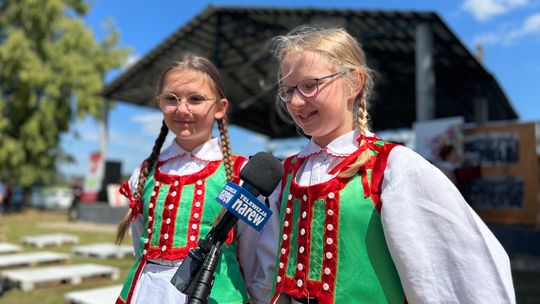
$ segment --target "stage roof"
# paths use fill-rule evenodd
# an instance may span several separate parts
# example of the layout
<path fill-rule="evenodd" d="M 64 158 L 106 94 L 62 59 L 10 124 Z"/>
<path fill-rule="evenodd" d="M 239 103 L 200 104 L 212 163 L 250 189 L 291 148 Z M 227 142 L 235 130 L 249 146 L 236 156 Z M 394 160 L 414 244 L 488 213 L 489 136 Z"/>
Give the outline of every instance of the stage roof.
<path fill-rule="evenodd" d="M 410 128 L 416 117 L 415 70 L 415 32 L 417 23 L 426 22 L 432 25 L 436 91 L 435 118 L 463 116 L 468 123 L 474 121 L 474 101 L 477 96 L 488 100 L 488 120 L 510 120 L 518 118 L 515 110 L 494 77 L 484 68 L 440 18 L 437 14 L 431 12 L 352 10 L 333 10 L 309 8 L 277 8 L 221 7 L 210 6 L 180 28 L 122 74 L 107 85 L 102 94 L 109 99 L 146 106 L 157 107 L 154 97 L 156 84 L 162 69 L 172 61 L 180 59 L 186 52 L 196 53 L 212 60 L 219 68 L 225 83 L 226 94 L 230 101 L 229 123 L 275 138 L 298 136 L 297 129 L 276 108 L 276 62 L 271 52 L 271 40 L 275 35 L 283 34 L 300 25 L 308 24 L 318 26 L 342 26 L 360 42 L 365 50 L 369 66 L 376 71 L 375 94 L 370 110 L 372 130 L 378 131 L 389 129 Z"/>

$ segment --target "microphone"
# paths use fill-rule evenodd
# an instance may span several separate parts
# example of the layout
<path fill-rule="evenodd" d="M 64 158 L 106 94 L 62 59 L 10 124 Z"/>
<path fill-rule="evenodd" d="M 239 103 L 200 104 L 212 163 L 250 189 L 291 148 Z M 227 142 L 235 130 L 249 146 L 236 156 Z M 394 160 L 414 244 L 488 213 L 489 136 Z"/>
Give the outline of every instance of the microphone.
<path fill-rule="evenodd" d="M 170 281 L 180 291 L 190 296 L 189 303 L 207 303 L 208 298 L 213 284 L 214 272 L 220 257 L 220 248 L 226 239 L 230 231 L 240 219 L 258 231 L 262 229 L 272 214 L 271 210 L 256 198 L 261 194 L 266 197 L 270 195 L 281 180 L 283 169 L 281 162 L 268 152 L 259 152 L 252 156 L 240 172 L 240 177 L 243 182 L 241 186 L 229 181 L 216 197 L 216 201 L 226 208 L 227 210 L 217 224 L 211 230 L 204 239 L 199 240 L 197 248 L 191 250 Z"/>

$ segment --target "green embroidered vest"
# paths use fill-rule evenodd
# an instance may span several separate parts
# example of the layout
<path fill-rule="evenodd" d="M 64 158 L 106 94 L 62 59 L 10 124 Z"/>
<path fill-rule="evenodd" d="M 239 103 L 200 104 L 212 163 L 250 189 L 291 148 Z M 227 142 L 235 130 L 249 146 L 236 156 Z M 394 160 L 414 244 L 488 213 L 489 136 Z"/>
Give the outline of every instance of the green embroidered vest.
<path fill-rule="evenodd" d="M 223 187 L 226 181 L 225 167 L 221 161 L 213 162 L 199 172 L 185 176 L 170 175 L 163 173 L 158 169 L 164 164 L 159 161 L 150 174 L 143 188 L 143 205 L 133 210 L 141 213 L 145 230 L 139 239 L 140 245 L 139 258 L 129 273 L 117 303 L 130 303 L 133 290 L 148 259 L 161 259 L 175 260 L 185 258 L 190 249 L 197 247 L 197 242 L 209 232 L 215 219 L 222 208 L 214 199 Z M 248 301 L 247 290 L 237 258 L 237 242 L 232 231 L 227 241 L 221 248 L 222 255 L 215 272 L 215 282 L 211 292 L 209 303 L 243 303 Z M 239 171 L 245 159 L 240 157 L 233 157 L 236 180 L 238 182 Z"/>
<path fill-rule="evenodd" d="M 317 298 L 319 303 L 404 303 L 405 298 L 399 278 L 385 241 L 379 210 L 378 194 L 370 191 L 373 167 L 377 165 L 378 151 L 390 152 L 382 141 L 370 146 L 373 157 L 360 172 L 351 178 L 336 177 L 327 182 L 310 186 L 300 186 L 295 181 L 297 173 L 304 160 L 294 156 L 284 161 L 285 173 L 282 180 L 281 215 L 281 229 L 272 302 L 273 304 L 282 292 L 297 298 Z"/>

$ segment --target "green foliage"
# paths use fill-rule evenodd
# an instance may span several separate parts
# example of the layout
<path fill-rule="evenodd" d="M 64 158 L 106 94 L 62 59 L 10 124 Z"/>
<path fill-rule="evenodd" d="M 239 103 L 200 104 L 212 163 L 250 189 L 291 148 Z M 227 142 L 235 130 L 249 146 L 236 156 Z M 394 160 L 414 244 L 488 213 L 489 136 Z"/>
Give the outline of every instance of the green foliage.
<path fill-rule="evenodd" d="M 60 148 L 60 136 L 69 130 L 70 123 L 87 115 L 100 118 L 102 114 L 101 99 L 99 92 L 103 89 L 105 75 L 108 71 L 122 66 L 130 50 L 117 47 L 120 35 L 114 30 L 109 30 L 106 38 L 99 43 L 81 19 L 89 8 L 85 0 L 1 0 L 0 5 L 0 179 L 8 179 L 12 183 L 22 186 L 29 186 L 36 183 L 45 183 L 52 178 L 60 161 L 70 159 Z"/>

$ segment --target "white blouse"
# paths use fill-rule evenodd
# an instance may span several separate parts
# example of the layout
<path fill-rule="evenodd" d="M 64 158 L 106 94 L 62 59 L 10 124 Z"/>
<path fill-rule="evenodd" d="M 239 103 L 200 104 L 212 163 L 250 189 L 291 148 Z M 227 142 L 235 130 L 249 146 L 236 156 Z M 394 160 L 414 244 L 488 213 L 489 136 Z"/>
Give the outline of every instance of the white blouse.
<path fill-rule="evenodd" d="M 274 261 L 277 242 L 269 237 L 280 232 L 272 229 L 279 229 L 279 216 L 272 216 L 268 221 L 264 229 L 270 233 L 264 236 L 242 221 L 237 222 L 238 251 L 237 255 L 249 293 L 253 303 L 266 303 L 266 299 L 272 288 L 272 267 L 262 268 L 266 264 L 259 261 Z M 195 173 L 206 167 L 209 162 L 223 159 L 217 137 L 201 145 L 190 152 L 185 150 L 174 141 L 169 147 L 160 153 L 158 160 L 165 162 L 160 169 L 164 173 L 183 176 Z M 134 252 L 139 253 L 139 239 L 144 230 L 142 217 L 140 213 L 131 224 Z M 173 261 L 162 259 L 151 259 L 152 263 L 176 268 L 181 264 L 182 260 Z M 136 189 L 140 171 L 140 167 L 135 169 L 129 181 L 129 185 L 132 192 Z M 164 291 L 173 285 L 165 281 Z M 170 280 L 176 271 L 169 271 Z M 135 294 L 139 294 L 140 286 L 136 287 Z M 278 214 L 277 210 L 273 209 L 274 214 Z"/>
<path fill-rule="evenodd" d="M 387 244 L 409 303 L 515 303 L 515 297 L 509 259 L 504 249 L 486 225 L 470 207 L 453 184 L 442 172 L 409 148 L 399 145 L 391 151 L 383 178 L 381 199 L 382 203 L 381 218 Z M 321 183 L 330 180 L 333 176 L 327 173 L 358 148 L 358 132 L 352 131 L 332 141 L 326 148 L 319 147 L 313 140 L 300 151 L 298 157 L 307 159 L 299 170 L 296 182 L 303 186 Z M 281 185 L 278 186 L 270 198 L 272 203 L 277 204 L 280 194 Z"/>

